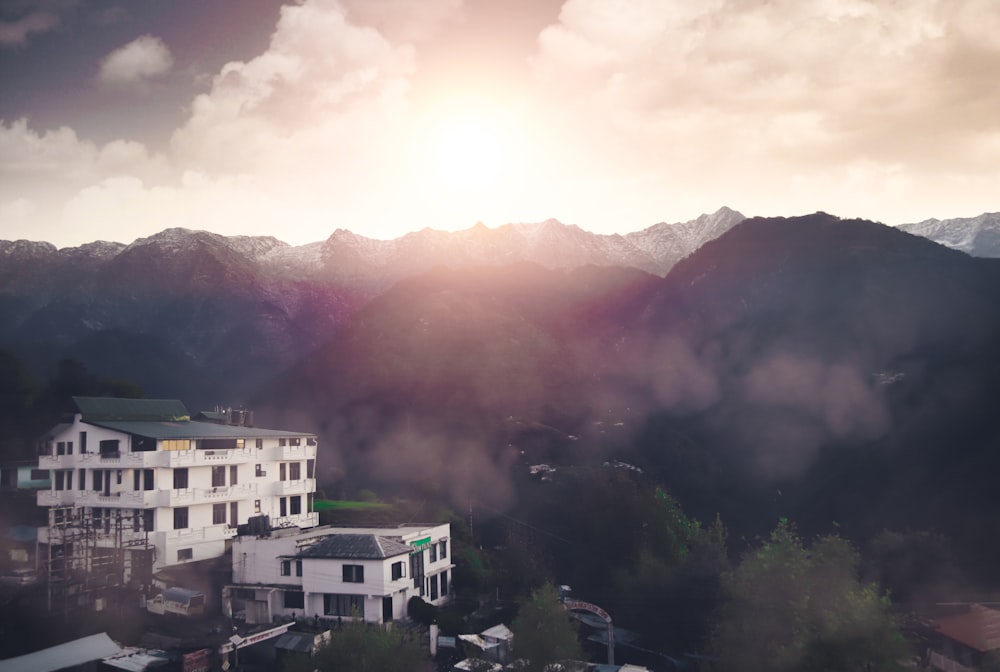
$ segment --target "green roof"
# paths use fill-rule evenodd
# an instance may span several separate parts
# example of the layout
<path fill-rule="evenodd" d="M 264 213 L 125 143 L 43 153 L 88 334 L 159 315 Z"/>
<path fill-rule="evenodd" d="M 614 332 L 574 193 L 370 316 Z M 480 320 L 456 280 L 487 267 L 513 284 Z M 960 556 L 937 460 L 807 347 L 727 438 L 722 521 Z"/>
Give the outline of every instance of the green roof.
<path fill-rule="evenodd" d="M 158 439 L 236 438 L 299 437 L 313 437 L 310 433 L 232 425 L 223 425 L 212 422 L 188 421 L 90 421 L 89 424 L 135 435 Z"/>
<path fill-rule="evenodd" d="M 72 397 L 85 422 L 102 421 L 175 421 L 188 420 L 191 416 L 183 403 L 178 400 L 156 399 L 138 399 L 87 397 Z"/>

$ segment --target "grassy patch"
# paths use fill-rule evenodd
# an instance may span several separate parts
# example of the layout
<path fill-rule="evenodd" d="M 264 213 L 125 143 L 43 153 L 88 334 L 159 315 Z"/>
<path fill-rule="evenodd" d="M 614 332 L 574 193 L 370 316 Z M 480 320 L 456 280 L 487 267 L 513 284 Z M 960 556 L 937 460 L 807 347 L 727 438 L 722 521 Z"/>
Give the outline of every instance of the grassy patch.
<path fill-rule="evenodd" d="M 313 511 L 342 510 L 370 510 L 389 509 L 393 505 L 380 502 L 371 502 L 340 500 L 314 500 L 313 507 Z"/>

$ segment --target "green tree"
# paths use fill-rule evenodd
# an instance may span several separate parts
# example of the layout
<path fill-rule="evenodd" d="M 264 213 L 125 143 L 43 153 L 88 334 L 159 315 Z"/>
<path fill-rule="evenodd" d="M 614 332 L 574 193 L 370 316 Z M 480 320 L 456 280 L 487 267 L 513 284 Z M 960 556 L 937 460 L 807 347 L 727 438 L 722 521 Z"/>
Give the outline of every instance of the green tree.
<path fill-rule="evenodd" d="M 579 661 L 583 659 L 583 654 L 573 622 L 561 603 L 554 587 L 550 584 L 545 584 L 520 601 L 517 615 L 512 624 L 514 656 L 526 661 L 525 672 L 543 672 L 549 664 L 562 663 L 569 669 L 566 661 Z"/>
<path fill-rule="evenodd" d="M 385 630 L 380 627 L 356 621 L 343 624 L 342 628 L 334 631 L 330 640 L 313 658 L 289 660 L 284 667 L 287 672 L 433 672 L 434 666 L 418 641 L 411 640 L 395 630 Z"/>
<path fill-rule="evenodd" d="M 847 670 L 895 670 L 911 652 L 890 611 L 890 603 L 875 584 L 862 584 L 858 578 L 858 554 L 848 542 L 837 536 L 821 537 L 808 548 L 791 525 L 783 521 L 759 547 L 746 553 L 735 570 L 722 576 L 723 603 L 716 623 L 713 642 L 721 670 L 797 672 Z"/>

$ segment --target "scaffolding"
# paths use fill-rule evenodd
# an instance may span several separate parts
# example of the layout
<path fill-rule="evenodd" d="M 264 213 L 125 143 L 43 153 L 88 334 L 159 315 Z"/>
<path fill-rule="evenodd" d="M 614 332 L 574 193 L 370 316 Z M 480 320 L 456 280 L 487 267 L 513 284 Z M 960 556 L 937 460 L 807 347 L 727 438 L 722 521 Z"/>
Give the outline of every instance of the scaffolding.
<path fill-rule="evenodd" d="M 154 558 L 145 518 L 138 510 L 115 508 L 99 508 L 83 507 L 50 507 L 48 514 L 49 520 L 48 535 L 45 552 L 37 556 L 44 565 L 47 589 L 47 606 L 49 611 L 60 610 L 67 613 L 79 608 L 102 610 L 112 605 L 122 604 L 125 591 L 130 588 L 150 585 Z"/>

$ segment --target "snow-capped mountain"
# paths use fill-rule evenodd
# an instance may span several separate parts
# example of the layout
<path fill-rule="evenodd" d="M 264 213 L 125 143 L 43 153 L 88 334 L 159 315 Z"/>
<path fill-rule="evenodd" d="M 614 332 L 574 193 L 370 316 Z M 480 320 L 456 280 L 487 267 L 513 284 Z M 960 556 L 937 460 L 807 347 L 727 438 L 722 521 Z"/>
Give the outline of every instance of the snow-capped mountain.
<path fill-rule="evenodd" d="M 943 220 L 931 219 L 899 226 L 901 230 L 924 237 L 951 248 L 959 250 L 978 257 L 1000 257 L 1000 211 L 969 218 L 955 218 Z"/>

